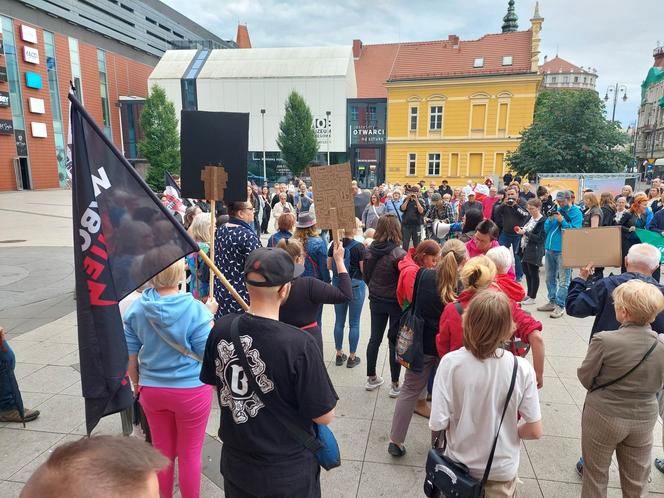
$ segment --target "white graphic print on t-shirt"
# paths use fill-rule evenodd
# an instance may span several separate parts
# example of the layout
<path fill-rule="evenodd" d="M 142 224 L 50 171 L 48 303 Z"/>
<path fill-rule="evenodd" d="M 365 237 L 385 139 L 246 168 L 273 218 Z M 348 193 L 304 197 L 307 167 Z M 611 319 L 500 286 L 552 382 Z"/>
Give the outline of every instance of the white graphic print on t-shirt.
<path fill-rule="evenodd" d="M 215 360 L 216 368 L 216 374 L 221 381 L 219 396 L 220 404 L 230 408 L 234 422 L 239 424 L 247 422 L 250 417 L 255 417 L 264 405 L 258 396 L 251 390 L 248 379 L 242 367 L 232 342 L 220 340 L 217 347 L 219 357 Z M 251 349 L 253 340 L 249 335 L 240 336 L 240 340 L 250 367 L 258 385 L 263 393 L 268 393 L 274 389 L 274 384 L 265 374 L 266 367 L 257 349 Z"/>

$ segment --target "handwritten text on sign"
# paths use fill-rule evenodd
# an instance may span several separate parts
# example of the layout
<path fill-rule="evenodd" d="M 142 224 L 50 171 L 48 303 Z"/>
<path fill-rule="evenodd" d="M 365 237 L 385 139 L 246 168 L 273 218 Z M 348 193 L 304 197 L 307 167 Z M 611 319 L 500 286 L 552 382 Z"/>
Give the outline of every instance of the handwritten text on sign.
<path fill-rule="evenodd" d="M 337 165 L 311 167 L 310 171 L 314 196 L 314 202 L 317 221 L 317 227 L 325 229 L 355 229 L 355 214 L 351 183 L 352 177 L 349 163 Z M 336 218 L 334 215 L 335 211 L 330 211 L 333 207 L 336 211 Z"/>

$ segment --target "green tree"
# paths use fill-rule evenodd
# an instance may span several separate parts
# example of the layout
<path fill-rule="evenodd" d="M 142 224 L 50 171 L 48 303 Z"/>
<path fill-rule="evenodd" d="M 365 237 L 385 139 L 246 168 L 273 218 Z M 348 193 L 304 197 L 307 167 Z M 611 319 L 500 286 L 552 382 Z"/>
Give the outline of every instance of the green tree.
<path fill-rule="evenodd" d="M 178 123 L 173 103 L 169 101 L 163 88 L 153 85 L 140 117 L 140 124 L 145 138 L 139 144 L 139 150 L 142 156 L 148 160 L 149 164 L 147 183 L 153 190 L 160 193 L 164 188 L 164 171 L 180 174 L 180 150 L 179 135 L 177 127 Z"/>
<path fill-rule="evenodd" d="M 315 157 L 318 151 L 318 142 L 313 127 L 313 121 L 310 109 L 302 97 L 294 90 L 289 96 L 285 105 L 285 115 L 280 124 L 280 130 L 277 141 L 283 160 L 294 175 L 298 176 Z"/>
<path fill-rule="evenodd" d="M 623 171 L 630 161 L 629 153 L 624 149 L 629 140 L 626 134 L 619 129 L 618 124 L 607 121 L 604 115 L 604 103 L 596 92 L 564 90 L 551 92 L 541 92 L 536 102 L 533 124 L 522 133 L 522 140 L 518 148 L 507 156 L 507 160 L 513 170 L 523 176 L 535 173 L 607 173 Z"/>

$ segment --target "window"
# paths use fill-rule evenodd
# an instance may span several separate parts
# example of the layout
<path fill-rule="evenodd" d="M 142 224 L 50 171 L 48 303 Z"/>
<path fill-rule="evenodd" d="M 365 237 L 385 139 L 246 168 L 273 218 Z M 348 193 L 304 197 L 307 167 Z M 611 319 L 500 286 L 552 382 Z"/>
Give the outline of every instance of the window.
<path fill-rule="evenodd" d="M 574 83 L 578 83 L 579 82 L 579 78 L 580 77 L 576 76 L 574 78 Z"/>
<path fill-rule="evenodd" d="M 564 76 L 563 79 L 563 83 L 567 84 L 568 82 L 569 84 L 569 76 Z"/>
<path fill-rule="evenodd" d="M 583 77 L 583 83 L 586 84 L 587 82 L 587 77 Z"/>
<path fill-rule="evenodd" d="M 418 121 L 418 107 L 411 107 L 410 110 L 410 115 L 409 130 L 414 133 L 417 129 Z"/>
<path fill-rule="evenodd" d="M 552 76 L 551 79 L 551 83 L 555 84 L 556 82 L 557 84 L 557 78 L 556 76 Z"/>
<path fill-rule="evenodd" d="M 428 156 L 428 161 L 427 176 L 440 176 L 440 163 L 441 153 L 429 153 Z"/>
<path fill-rule="evenodd" d="M 479 57 L 474 59 L 473 67 L 476 68 L 482 68 L 484 65 L 484 59 L 483 57 Z"/>
<path fill-rule="evenodd" d="M 502 61 L 502 65 L 505 66 L 512 66 L 513 62 L 513 58 L 510 54 L 509 56 L 503 56 Z"/>
<path fill-rule="evenodd" d="M 470 153 L 469 155 L 468 176 L 473 177 L 478 177 L 482 176 L 483 172 L 482 163 L 483 155 L 480 153 Z"/>
<path fill-rule="evenodd" d="M 437 105 L 430 107 L 430 130 L 439 131 L 441 130 L 442 126 L 443 106 Z"/>
<path fill-rule="evenodd" d="M 484 135 L 485 129 L 485 123 L 487 104 L 473 104 L 471 111 L 471 136 L 480 136 Z"/>
<path fill-rule="evenodd" d="M 17 60 L 17 48 L 14 41 L 14 27 L 12 19 L 0 16 L 2 27 L 2 33 L 4 44 L 4 58 L 6 62 L 7 80 L 9 88 L 12 118 L 14 129 L 25 130 L 23 114 L 23 108 L 21 92 L 22 83 Z"/>
<path fill-rule="evenodd" d="M 52 112 L 55 144 L 56 150 L 56 156 L 58 163 L 58 171 L 60 186 L 63 187 L 67 186 L 68 175 L 66 167 L 66 152 L 61 108 L 58 83 L 55 46 L 53 32 L 43 31 L 44 41 L 48 86 Z"/>
<path fill-rule="evenodd" d="M 409 153 L 408 156 L 408 168 L 407 175 L 410 176 L 415 176 L 416 174 L 416 154 L 414 153 Z"/>
<path fill-rule="evenodd" d="M 68 40 L 70 56 L 71 72 L 76 95 L 79 101 L 83 104 L 83 97 L 81 77 L 81 72 L 78 40 L 74 38 L 69 37 Z"/>
<path fill-rule="evenodd" d="M 498 121 L 497 134 L 500 136 L 505 136 L 506 134 L 507 127 L 508 107 L 508 103 L 504 102 L 500 102 L 498 112 Z"/>
<path fill-rule="evenodd" d="M 451 153 L 450 156 L 450 163 L 449 167 L 450 171 L 450 176 L 459 176 L 459 153 Z"/>
<path fill-rule="evenodd" d="M 196 79 L 182 79 L 181 82 L 182 106 L 182 110 L 197 110 L 197 98 Z"/>
<path fill-rule="evenodd" d="M 358 110 L 356 105 L 354 105 L 350 107 L 351 117 L 351 121 L 353 122 L 357 122 L 359 119 Z"/>
<path fill-rule="evenodd" d="M 376 106 L 368 106 L 367 111 L 367 120 L 370 124 L 376 121 Z"/>
<path fill-rule="evenodd" d="M 146 16 L 145 18 L 146 20 L 147 21 L 154 25 L 157 25 L 157 22 L 154 20 Z"/>
<path fill-rule="evenodd" d="M 101 105 L 104 128 L 104 134 L 112 141 L 112 136 L 110 112 L 109 99 L 107 81 L 105 56 L 105 52 L 101 49 L 97 49 L 98 69 L 99 73 Z"/>

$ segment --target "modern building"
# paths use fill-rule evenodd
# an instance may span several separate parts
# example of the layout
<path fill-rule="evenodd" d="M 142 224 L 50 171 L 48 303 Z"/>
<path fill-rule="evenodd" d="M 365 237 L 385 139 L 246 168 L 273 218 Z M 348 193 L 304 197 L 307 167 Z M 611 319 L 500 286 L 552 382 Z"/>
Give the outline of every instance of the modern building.
<path fill-rule="evenodd" d="M 249 113 L 249 173 L 263 177 L 263 150 L 266 154 L 266 167 L 269 179 L 290 174 L 283 166 L 277 144 L 280 123 L 285 113 L 285 101 L 294 89 L 304 98 L 312 113 L 314 126 L 319 142 L 319 152 L 315 162 L 326 163 L 337 163 L 347 161 L 346 140 L 346 123 L 347 99 L 356 98 L 356 79 L 351 47 L 330 46 L 326 47 L 279 48 L 248 48 L 240 50 L 197 50 L 167 51 L 149 77 L 150 85 L 158 85 L 164 88 L 168 97 L 174 104 L 178 114 L 183 110 L 242 112 Z"/>
<path fill-rule="evenodd" d="M 109 138 L 131 159 L 138 159 L 137 143 L 140 138 L 138 123 L 142 102 L 148 92 L 148 76 L 164 52 L 173 46 L 186 47 L 236 48 L 236 43 L 223 40 L 157 0 L 20 0 L 0 0 L 1 39 L 0 44 L 0 190 L 65 187 L 68 183 L 65 163 L 68 126 L 68 94 L 70 81 L 74 83 L 78 97 Z"/>
<path fill-rule="evenodd" d="M 543 78 L 540 90 L 557 90 L 561 89 L 576 90 L 596 90 L 597 70 L 593 68 L 584 68 L 575 65 L 556 55 L 553 59 L 549 60 L 547 56 L 544 57 L 544 62 L 540 67 L 539 71 Z"/>
<path fill-rule="evenodd" d="M 365 45 L 357 38 L 353 43 L 353 53 L 357 86 L 357 99 L 348 99 L 347 124 L 348 136 L 347 141 L 349 161 L 351 165 L 353 177 L 362 188 L 370 188 L 385 182 L 387 113 L 387 91 L 385 83 L 388 78 L 399 47 L 399 43 L 371 45 Z"/>
<path fill-rule="evenodd" d="M 642 84 L 641 104 L 638 115 L 638 122 L 635 139 L 635 157 L 641 173 L 645 171 L 648 163 L 663 167 L 654 173 L 659 176 L 664 171 L 664 46 L 658 46 L 653 50 L 654 63 L 648 72 Z"/>
<path fill-rule="evenodd" d="M 532 124 L 535 101 L 542 77 L 539 73 L 539 56 L 540 34 L 543 21 L 537 6 L 528 31 L 517 31 L 512 1 L 501 33 L 486 35 L 477 40 L 463 41 L 453 34 L 446 40 L 417 43 L 401 43 L 386 83 L 387 93 L 387 107 L 386 178 L 388 182 L 439 181 L 445 178 L 457 184 L 468 179 L 480 180 L 486 176 L 502 176 L 506 169 L 505 157 L 518 146 L 522 130 Z"/>

